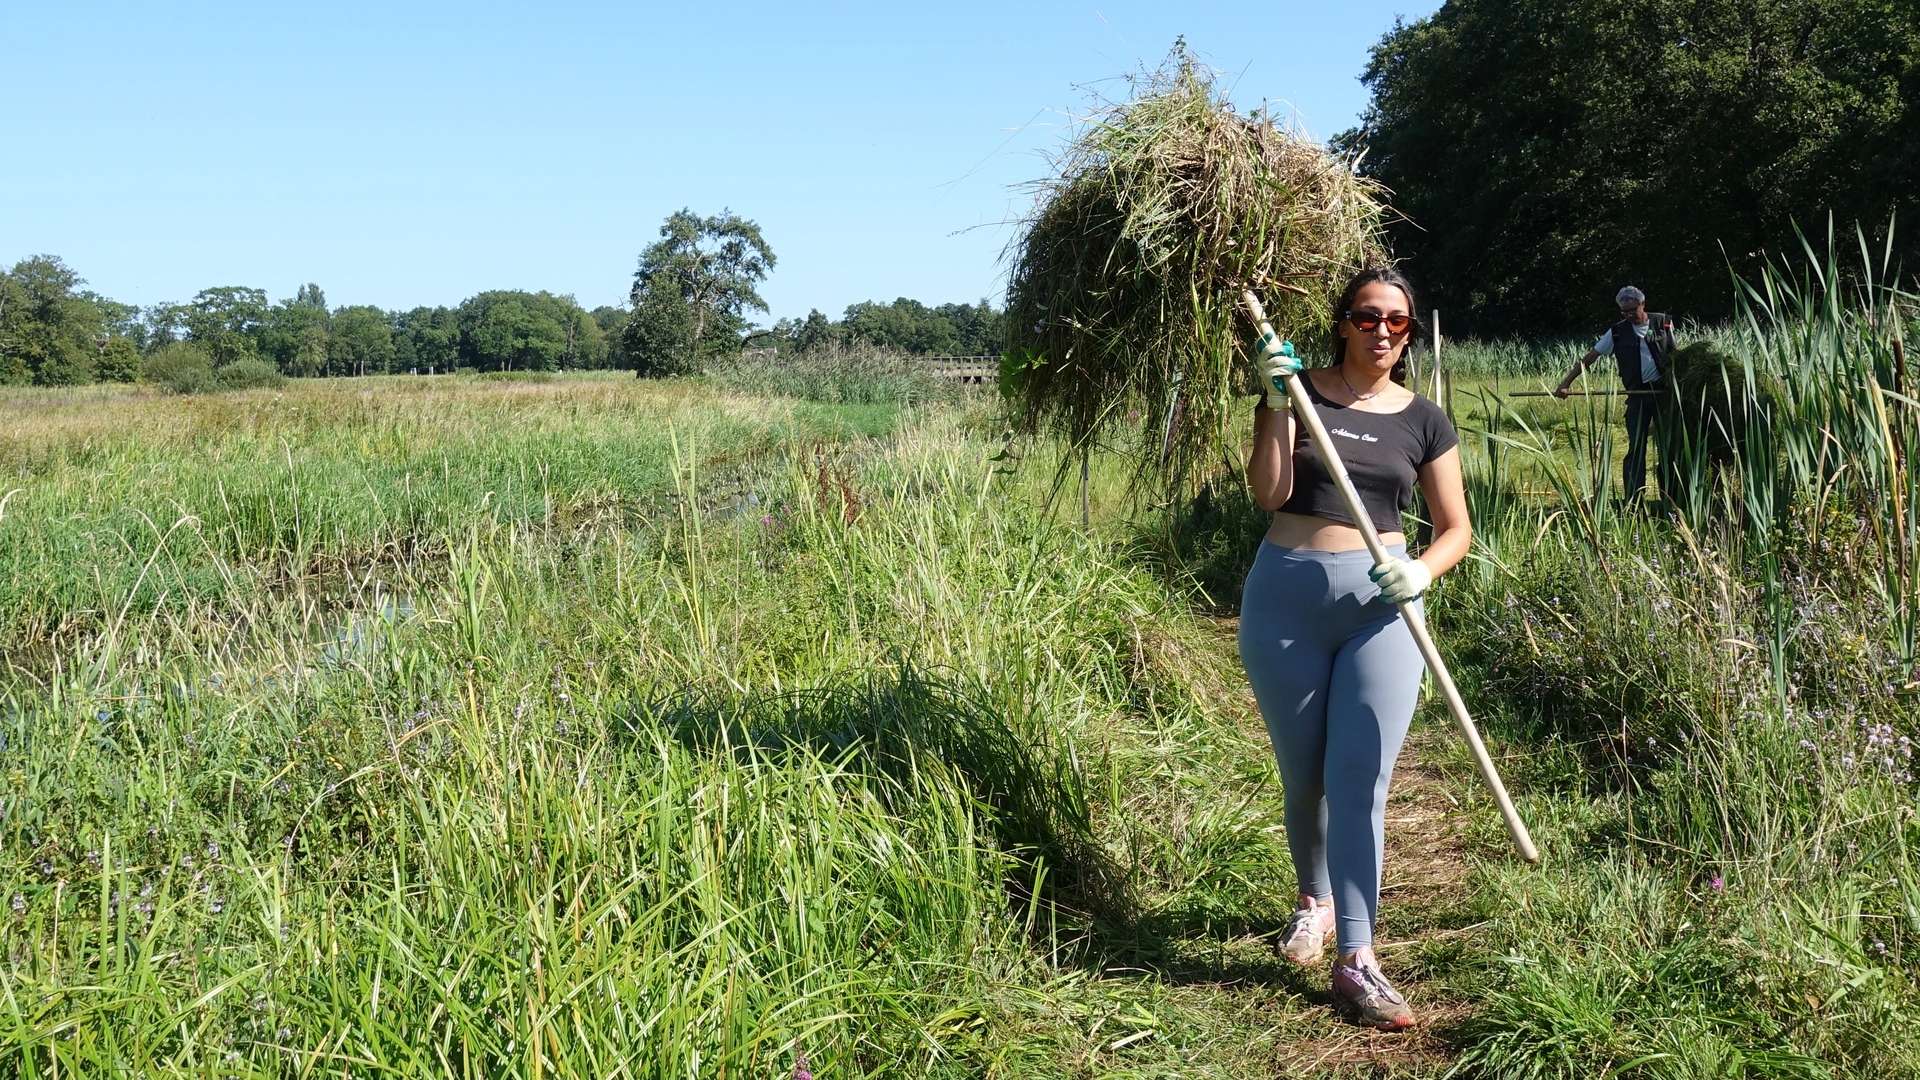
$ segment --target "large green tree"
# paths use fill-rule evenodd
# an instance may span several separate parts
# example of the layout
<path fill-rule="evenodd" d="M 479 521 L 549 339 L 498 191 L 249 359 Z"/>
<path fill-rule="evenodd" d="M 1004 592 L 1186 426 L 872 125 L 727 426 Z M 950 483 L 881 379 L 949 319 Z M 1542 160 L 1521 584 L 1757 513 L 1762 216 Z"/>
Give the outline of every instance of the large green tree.
<path fill-rule="evenodd" d="M 545 370 L 553 367 L 564 350 L 565 339 L 559 323 L 544 314 L 529 308 L 518 300 L 506 300 L 491 306 L 477 323 L 469 336 L 473 352 L 481 367 L 496 370 Z"/>
<path fill-rule="evenodd" d="M 457 312 L 460 331 L 460 357 L 465 363 L 483 370 L 577 370 L 605 366 L 607 347 L 598 324 L 572 297 L 542 292 L 498 290 L 481 293 L 464 301 Z"/>
<path fill-rule="evenodd" d="M 58 257 L 42 255 L 22 259 L 0 277 L 0 382 L 33 382 L 43 385 L 83 384 L 94 381 L 97 355 L 108 339 L 106 321 L 108 316 L 94 296 L 78 289 L 85 281 Z"/>
<path fill-rule="evenodd" d="M 643 251 L 630 296 L 631 315 L 625 327 L 623 348 L 642 376 L 699 372 L 710 357 L 737 352 L 747 325 L 746 312 L 768 310 L 756 289 L 777 263 L 757 224 L 727 211 L 704 218 L 685 208 L 670 215 L 660 230 L 660 239 Z"/>
<path fill-rule="evenodd" d="M 330 371 L 340 375 L 360 376 L 387 372 L 395 354 L 392 319 L 383 309 L 369 305 L 341 307 L 332 314 L 329 338 Z"/>
<path fill-rule="evenodd" d="M 260 336 L 269 310 L 265 292 L 257 288 L 226 286 L 202 290 L 185 306 L 182 315 L 188 340 L 198 344 L 217 368 L 241 359 L 258 358 L 260 351 Z"/>
<path fill-rule="evenodd" d="M 395 368 L 444 374 L 453 370 L 457 363 L 460 337 L 458 315 L 452 308 L 422 306 L 395 317 Z"/>
<path fill-rule="evenodd" d="M 262 354 L 287 375 L 316 376 L 328 373 L 331 352 L 330 331 L 331 316 L 323 292 L 316 283 L 301 286 L 296 296 L 273 306 L 266 314 L 259 335 Z"/>
<path fill-rule="evenodd" d="M 1450 0 L 1431 17 L 1398 25 L 1376 46 L 1363 79 L 1374 95 L 1361 127 L 1337 140 L 1363 154 L 1360 168 L 1391 190 L 1393 203 L 1406 219 L 1391 226 L 1393 247 L 1457 328 L 1538 335 L 1589 324 L 1608 315 L 1618 285 L 1639 283 L 1659 309 L 1713 318 L 1727 314 L 1734 294 L 1728 275 L 1795 243 L 1795 224 L 1824 242 L 1830 217 L 1841 232 L 1883 230 L 1894 211 L 1920 209 L 1920 0 Z M 1920 230 L 1908 227 L 1898 244 L 1913 268 Z"/>

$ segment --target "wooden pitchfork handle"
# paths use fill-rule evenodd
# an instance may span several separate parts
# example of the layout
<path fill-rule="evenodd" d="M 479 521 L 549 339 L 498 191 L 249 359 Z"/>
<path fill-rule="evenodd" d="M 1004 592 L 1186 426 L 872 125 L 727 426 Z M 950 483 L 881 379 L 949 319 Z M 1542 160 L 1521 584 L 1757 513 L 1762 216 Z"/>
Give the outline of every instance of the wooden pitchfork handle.
<path fill-rule="evenodd" d="M 1425 624 L 1421 608 L 1412 600 L 1397 605 L 1444 697 L 1459 730 L 1471 750 L 1486 785 L 1494 797 L 1516 850 L 1528 863 L 1539 863 L 1539 853 L 1515 808 L 1459 692 Z M 1295 412 L 1307 428 L 1313 442 L 1339 490 L 1353 523 L 1360 531 L 1367 548 L 1378 565 L 1391 560 L 1336 449 L 1308 397 L 1298 372 L 1286 376 L 1287 391 Z M 1271 340 L 1278 340 L 1256 295 L 1247 289 L 1241 297 L 1261 333 Z"/>
<path fill-rule="evenodd" d="M 1661 391 L 1651 390 L 1568 390 L 1565 396 L 1657 396 Z M 1561 397 L 1556 391 L 1512 391 L 1507 394 L 1508 397 Z"/>

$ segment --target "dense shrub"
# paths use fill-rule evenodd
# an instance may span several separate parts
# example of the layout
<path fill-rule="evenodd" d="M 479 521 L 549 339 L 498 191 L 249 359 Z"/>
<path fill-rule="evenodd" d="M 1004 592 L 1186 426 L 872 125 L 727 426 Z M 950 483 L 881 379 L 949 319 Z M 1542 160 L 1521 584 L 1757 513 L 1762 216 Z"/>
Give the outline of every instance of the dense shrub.
<path fill-rule="evenodd" d="M 148 356 L 141 366 L 142 380 L 176 393 L 187 393 L 203 391 L 211 385 L 212 365 L 206 353 L 191 343 L 177 342 L 163 346 Z"/>
<path fill-rule="evenodd" d="M 272 364 L 253 358 L 241 359 L 215 369 L 198 347 L 189 343 L 176 343 L 165 346 L 147 358 L 141 369 L 143 379 L 175 394 L 191 394 L 281 387 L 286 379 Z"/>
<path fill-rule="evenodd" d="M 130 383 L 138 381 L 141 373 L 141 361 L 137 347 L 132 340 L 125 337 L 116 336 L 108 339 L 95 361 L 95 374 L 100 381 Z"/>
<path fill-rule="evenodd" d="M 283 385 L 287 379 L 272 364 L 256 359 L 242 359 L 223 366 L 213 373 L 213 388 L 219 390 L 237 390 L 277 388 Z"/>

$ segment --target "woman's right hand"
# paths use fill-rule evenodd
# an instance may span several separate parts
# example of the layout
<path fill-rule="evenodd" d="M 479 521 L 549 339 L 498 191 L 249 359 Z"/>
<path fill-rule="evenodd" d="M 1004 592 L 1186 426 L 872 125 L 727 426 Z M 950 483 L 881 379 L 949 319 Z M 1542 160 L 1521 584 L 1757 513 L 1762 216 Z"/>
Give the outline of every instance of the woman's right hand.
<path fill-rule="evenodd" d="M 1256 365 L 1261 375 L 1263 399 L 1270 408 L 1283 408 L 1287 398 L 1286 379 L 1302 371 L 1301 361 L 1295 356 L 1291 342 L 1277 339 L 1270 333 L 1263 336 L 1258 346 Z"/>

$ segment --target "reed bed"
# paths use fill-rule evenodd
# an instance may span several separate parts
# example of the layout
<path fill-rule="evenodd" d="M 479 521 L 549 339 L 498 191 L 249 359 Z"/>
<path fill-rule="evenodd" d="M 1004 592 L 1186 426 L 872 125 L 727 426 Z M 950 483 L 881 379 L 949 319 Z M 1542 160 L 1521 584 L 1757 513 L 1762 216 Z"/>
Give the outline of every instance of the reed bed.
<path fill-rule="evenodd" d="M 859 341 L 834 341 L 797 354 L 742 353 L 710 367 L 707 375 L 713 382 L 737 391 L 836 404 L 875 404 L 926 405 L 954 399 L 960 388 L 936 376 L 930 364 L 922 358 Z"/>
<path fill-rule="evenodd" d="M 1651 512 L 1623 507 L 1613 489 L 1618 431 L 1603 407 L 1566 403 L 1574 421 L 1550 431 L 1490 396 L 1460 399 L 1479 556 L 1437 591 L 1434 616 L 1473 675 L 1490 732 L 1530 749 L 1514 765 L 1548 862 L 1538 873 L 1488 863 L 1481 880 L 1490 920 L 1484 1011 L 1466 1027 L 1461 1075 L 1579 1077 L 1607 1070 L 1644 1077 L 1920 1075 L 1910 1041 L 1894 1036 L 1920 1014 L 1920 878 L 1916 867 L 1912 627 L 1912 534 L 1906 527 L 1914 404 L 1888 389 L 1904 376 L 1895 342 L 1912 334 L 1913 301 L 1868 253 L 1850 267 L 1831 249 L 1771 269 L 1752 283 L 1740 323 L 1710 335 L 1726 361 L 1717 380 L 1681 380 L 1703 399 L 1669 417 L 1666 436 L 1684 475 L 1677 505 Z"/>

